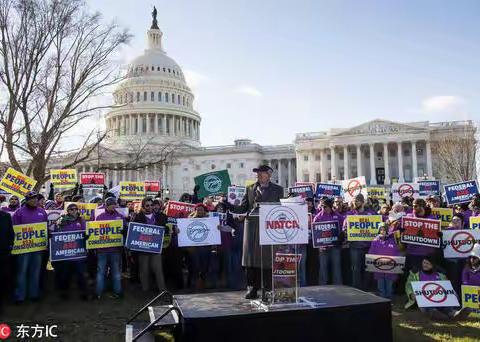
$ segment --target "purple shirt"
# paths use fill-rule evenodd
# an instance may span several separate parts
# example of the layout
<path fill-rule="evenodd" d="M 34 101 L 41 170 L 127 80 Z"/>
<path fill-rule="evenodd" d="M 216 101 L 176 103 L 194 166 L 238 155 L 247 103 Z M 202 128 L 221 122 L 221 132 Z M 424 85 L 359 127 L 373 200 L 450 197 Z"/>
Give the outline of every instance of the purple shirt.
<path fill-rule="evenodd" d="M 8 206 L 5 206 L 1 207 L 1 209 L 2 210 L 11 214 L 12 214 L 20 207 L 18 206 L 14 207 Z"/>
<path fill-rule="evenodd" d="M 476 270 L 476 271 L 467 266 L 463 269 L 462 274 L 462 284 L 465 285 L 476 286 L 480 286 L 480 269 Z"/>
<path fill-rule="evenodd" d="M 440 276 L 437 272 L 433 272 L 430 274 L 425 273 L 422 271 L 420 271 L 419 274 L 419 281 L 437 281 L 441 280 Z"/>
<path fill-rule="evenodd" d="M 469 209 L 468 209 L 461 213 L 463 215 L 464 219 L 464 226 L 466 229 L 470 227 L 469 226 L 470 217 L 474 216 L 473 212 Z"/>
<path fill-rule="evenodd" d="M 46 222 L 48 221 L 48 216 L 45 210 L 42 208 L 34 207 L 36 208 L 31 208 L 26 205 L 16 210 L 12 217 L 13 224 L 15 225 Z"/>
<path fill-rule="evenodd" d="M 86 231 L 86 227 L 85 220 L 79 217 L 77 220 L 69 222 L 69 223 L 59 226 L 61 225 L 56 225 L 57 229 L 57 231 L 61 232 L 76 231 L 81 231 L 85 232 Z"/>
<path fill-rule="evenodd" d="M 432 247 L 424 246 L 409 244 L 407 242 L 406 247 L 406 254 L 409 255 L 426 256 L 435 254 L 437 248 Z M 406 217 L 417 217 L 414 212 L 406 215 Z M 426 219 L 437 219 L 432 215 L 427 216 L 429 217 L 423 217 Z"/>
<path fill-rule="evenodd" d="M 389 236 L 384 239 L 379 234 L 372 242 L 368 254 L 382 255 L 391 256 L 399 256 L 400 252 L 393 236 Z M 373 277 L 377 280 L 381 279 L 394 280 L 398 278 L 397 274 L 375 272 Z"/>

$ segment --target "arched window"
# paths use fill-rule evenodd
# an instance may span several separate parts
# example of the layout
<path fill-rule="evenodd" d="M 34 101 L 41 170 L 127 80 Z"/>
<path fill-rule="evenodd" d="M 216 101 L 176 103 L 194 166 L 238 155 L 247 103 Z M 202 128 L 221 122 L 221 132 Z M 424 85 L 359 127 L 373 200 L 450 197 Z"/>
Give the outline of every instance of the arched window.
<path fill-rule="evenodd" d="M 147 101 L 147 93 L 148 92 L 144 91 L 143 101 Z"/>
<path fill-rule="evenodd" d="M 165 100 L 168 104 L 169 100 L 169 94 L 167 93 L 165 93 Z"/>
<path fill-rule="evenodd" d="M 151 66 L 151 71 L 154 71 L 154 66 Z"/>
<path fill-rule="evenodd" d="M 171 69 L 169 68 L 168 67 L 168 72 L 171 73 Z"/>
<path fill-rule="evenodd" d="M 180 95 L 177 95 L 177 104 L 178 104 L 182 103 L 180 101 L 180 97 L 181 99 Z"/>
<path fill-rule="evenodd" d="M 140 100 L 140 92 L 137 92 L 137 96 L 135 97 L 137 97 L 136 101 L 139 102 Z"/>
<path fill-rule="evenodd" d="M 175 95 L 173 94 L 171 94 L 171 97 L 172 103 L 175 103 Z"/>
<path fill-rule="evenodd" d="M 184 107 L 185 105 L 185 96 L 183 96 L 182 103 Z"/>
<path fill-rule="evenodd" d="M 163 71 L 164 72 L 166 72 L 166 68 L 164 66 Z"/>
<path fill-rule="evenodd" d="M 151 100 L 153 103 L 154 100 L 154 96 L 155 98 L 154 93 L 152 90 L 151 95 Z"/>
<path fill-rule="evenodd" d="M 158 101 L 161 102 L 162 101 L 161 92 L 158 92 Z"/>
<path fill-rule="evenodd" d="M 160 71 L 160 67 L 157 67 L 157 71 Z"/>

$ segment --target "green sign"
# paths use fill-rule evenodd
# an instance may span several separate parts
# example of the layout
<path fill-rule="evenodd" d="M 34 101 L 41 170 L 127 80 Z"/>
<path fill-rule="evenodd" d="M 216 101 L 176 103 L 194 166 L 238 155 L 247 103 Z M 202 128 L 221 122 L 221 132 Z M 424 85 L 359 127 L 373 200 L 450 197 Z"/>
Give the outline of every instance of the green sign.
<path fill-rule="evenodd" d="M 221 170 L 200 175 L 194 178 L 195 185 L 198 185 L 200 188 L 198 195 L 201 199 L 202 198 L 218 194 L 226 193 L 228 192 L 228 188 L 231 184 L 229 175 L 227 170 Z"/>

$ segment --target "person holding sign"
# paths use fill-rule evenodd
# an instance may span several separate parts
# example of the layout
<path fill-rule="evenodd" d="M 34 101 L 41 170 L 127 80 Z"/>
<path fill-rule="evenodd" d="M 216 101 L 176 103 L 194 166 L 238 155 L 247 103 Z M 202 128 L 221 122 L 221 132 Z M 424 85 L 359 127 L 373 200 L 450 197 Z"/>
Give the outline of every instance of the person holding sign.
<path fill-rule="evenodd" d="M 14 296 L 16 303 L 22 303 L 27 297 L 27 293 L 31 300 L 38 300 L 40 296 L 40 279 L 42 256 L 46 251 L 34 251 L 20 254 L 16 256 L 16 286 Z M 37 206 L 38 197 L 36 192 L 28 192 L 25 197 L 25 205 L 17 210 L 12 217 L 13 225 L 24 225 L 34 223 L 48 223 L 48 216 L 45 210 Z"/>
<path fill-rule="evenodd" d="M 476 286 L 480 286 L 480 244 L 476 243 L 473 248 L 473 249 L 470 253 L 469 257 L 468 257 L 464 268 L 462 274 L 462 285 Z"/>
<path fill-rule="evenodd" d="M 461 278 L 462 270 L 464 262 L 464 259 L 460 258 L 444 258 L 444 265 L 446 269 L 446 273 L 448 277 L 451 281 L 454 289 L 457 293 L 461 293 Z M 458 213 L 453 215 L 451 221 L 449 225 L 445 230 L 460 230 L 464 229 L 464 219 L 463 215 Z M 444 249 L 447 245 L 442 245 Z"/>

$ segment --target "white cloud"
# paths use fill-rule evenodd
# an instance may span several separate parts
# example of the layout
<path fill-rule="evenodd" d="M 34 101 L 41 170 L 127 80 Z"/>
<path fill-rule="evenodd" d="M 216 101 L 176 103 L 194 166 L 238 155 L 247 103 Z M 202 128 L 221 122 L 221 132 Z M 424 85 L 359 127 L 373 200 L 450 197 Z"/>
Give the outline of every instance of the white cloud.
<path fill-rule="evenodd" d="M 423 112 L 434 114 L 446 114 L 463 113 L 465 108 L 466 100 L 460 96 L 446 95 L 441 96 L 435 96 L 429 97 L 423 100 L 421 108 Z"/>
<path fill-rule="evenodd" d="M 210 77 L 195 71 L 187 69 L 184 69 L 183 71 L 186 79 L 187 84 L 194 90 L 198 89 L 199 86 L 209 81 L 210 81 Z"/>
<path fill-rule="evenodd" d="M 235 92 L 239 93 L 244 94 L 255 97 L 262 97 L 263 95 L 258 89 L 250 85 L 242 85 L 235 88 Z"/>

